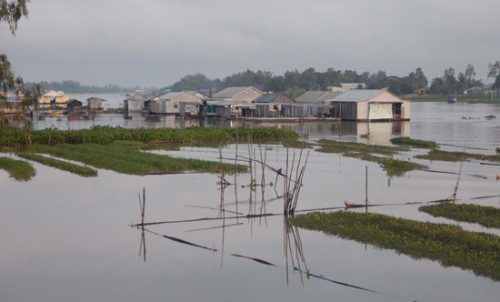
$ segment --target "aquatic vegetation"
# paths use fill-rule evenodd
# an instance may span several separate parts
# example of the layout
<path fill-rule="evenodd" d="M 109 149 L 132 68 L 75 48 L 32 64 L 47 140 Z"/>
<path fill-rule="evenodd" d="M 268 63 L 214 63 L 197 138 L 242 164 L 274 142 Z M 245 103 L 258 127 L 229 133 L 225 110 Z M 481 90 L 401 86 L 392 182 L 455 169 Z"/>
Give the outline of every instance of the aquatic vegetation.
<path fill-rule="evenodd" d="M 287 129 L 267 128 L 192 128 L 174 129 L 170 128 L 152 129 L 141 128 L 135 129 L 127 129 L 119 127 L 109 127 L 99 126 L 88 129 L 74 130 L 59 130 L 55 129 L 35 130 L 30 130 L 14 128 L 10 128 L 2 129 L 0 136 L 0 146 L 19 147 L 34 144 L 49 145 L 64 144 L 110 144 L 116 141 L 133 141 L 145 143 L 166 144 L 200 146 L 213 146 L 235 142 L 274 143 L 286 141 L 294 141 L 298 139 L 298 134 L 292 130 Z"/>
<path fill-rule="evenodd" d="M 494 207 L 466 204 L 459 204 L 443 203 L 443 204 L 419 207 L 419 211 L 424 212 L 436 217 L 443 217 L 459 221 L 473 223 L 477 223 L 486 227 L 500 228 L 500 209 Z"/>
<path fill-rule="evenodd" d="M 488 277 L 494 280 L 500 280 L 500 237 L 488 234 L 465 231 L 456 226 L 443 224 L 427 223 L 392 217 L 379 214 L 346 212 L 324 213 L 315 212 L 310 214 L 299 216 L 292 219 L 292 223 L 303 228 L 321 231 L 327 234 L 336 235 L 347 239 L 351 239 L 383 248 L 392 249 L 415 258 L 426 258 L 438 261 L 445 266 L 454 266 L 470 270 L 476 274 Z"/>
<path fill-rule="evenodd" d="M 109 145 L 85 144 L 72 145 L 70 144 L 59 144 L 55 146 L 39 145 L 34 145 L 27 150 L 38 153 L 43 153 L 69 160 L 78 161 L 97 168 L 112 170 L 119 173 L 140 175 L 157 174 L 165 174 L 189 172 L 206 172 L 215 173 L 220 172 L 221 166 L 219 162 L 192 159 L 176 158 L 165 155 L 161 155 L 140 151 L 137 144 L 126 142 L 117 142 Z M 230 164 L 223 164 L 226 173 L 244 172 L 248 169 L 246 166 Z"/>
<path fill-rule="evenodd" d="M 413 139 L 409 137 L 399 137 L 391 139 L 391 143 L 395 144 L 396 145 L 402 145 L 415 147 L 420 148 L 425 148 L 434 149 L 439 147 L 437 143 L 433 141 L 414 139 Z"/>
<path fill-rule="evenodd" d="M 92 168 L 83 166 L 52 158 L 47 157 L 37 154 L 29 152 L 20 152 L 16 154 L 16 155 L 22 158 L 29 160 L 35 161 L 44 165 L 48 166 L 69 172 L 75 174 L 86 177 L 90 177 L 97 176 L 97 170 Z"/>
<path fill-rule="evenodd" d="M 423 159 L 443 161 L 458 162 L 458 161 L 474 159 L 495 162 L 500 162 L 500 154 L 494 155 L 489 155 L 472 153 L 460 152 L 456 152 L 437 150 L 433 149 L 428 152 L 428 154 L 418 155 L 414 157 L 418 158 Z"/>
<path fill-rule="evenodd" d="M 0 156 L 0 169 L 6 170 L 13 179 L 20 181 L 26 181 L 30 180 L 34 175 L 35 177 L 36 172 L 35 168 L 28 162 L 21 160 L 16 160 L 9 158 Z"/>
<path fill-rule="evenodd" d="M 407 151 L 408 149 L 403 147 L 397 146 L 391 146 L 371 145 L 359 143 L 351 142 L 341 142 L 339 141 L 322 139 L 318 141 L 320 147 L 317 151 L 321 152 L 330 153 L 339 153 L 343 154 L 348 153 L 354 153 L 354 152 L 366 154 L 394 155 L 398 152 L 403 151 Z"/>
<path fill-rule="evenodd" d="M 400 151 L 408 150 L 401 147 L 370 145 L 350 142 L 342 142 L 327 140 L 320 140 L 319 142 L 320 148 L 316 151 L 327 153 L 339 153 L 344 156 L 377 163 L 386 171 L 388 176 L 401 176 L 410 171 L 417 170 L 426 169 L 426 166 L 416 163 L 385 156 L 378 156 L 381 155 L 393 155 Z"/>

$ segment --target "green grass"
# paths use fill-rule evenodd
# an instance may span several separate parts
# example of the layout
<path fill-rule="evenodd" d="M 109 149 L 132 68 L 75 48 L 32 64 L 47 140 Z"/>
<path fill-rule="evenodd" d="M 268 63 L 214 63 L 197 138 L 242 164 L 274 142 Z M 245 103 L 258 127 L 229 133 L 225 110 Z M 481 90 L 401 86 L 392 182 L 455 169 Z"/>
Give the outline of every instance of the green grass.
<path fill-rule="evenodd" d="M 119 173 L 139 175 L 158 174 L 167 174 L 189 172 L 204 172 L 215 173 L 220 172 L 220 162 L 191 159 L 176 158 L 165 155 L 161 155 L 140 151 L 137 143 L 121 142 L 117 142 L 109 145 L 85 144 L 74 145 L 66 144 L 59 144 L 55 146 L 34 145 L 27 150 L 38 153 L 43 153 L 69 160 L 78 161 L 97 168 L 112 170 Z M 242 165 L 224 164 L 225 173 L 245 172 L 248 167 Z"/>
<path fill-rule="evenodd" d="M 438 148 L 438 144 L 436 142 L 432 141 L 413 139 L 409 137 L 399 137 L 391 139 L 391 143 L 395 144 L 396 145 L 402 145 L 415 147 L 420 148 L 425 148 L 434 149 Z"/>
<path fill-rule="evenodd" d="M 408 150 L 404 147 L 370 145 L 351 142 L 341 142 L 329 140 L 320 140 L 319 142 L 320 148 L 316 151 L 327 153 L 338 153 L 344 156 L 377 163 L 385 170 L 388 176 L 401 176 L 410 171 L 415 170 L 425 169 L 428 167 L 413 162 L 396 159 L 386 156 L 392 156 L 398 152 Z"/>
<path fill-rule="evenodd" d="M 352 153 L 377 154 L 384 155 L 393 155 L 401 151 L 407 151 L 408 149 L 403 147 L 397 146 L 389 146 L 371 145 L 359 143 L 351 142 L 342 142 L 331 140 L 322 139 L 318 141 L 320 147 L 317 151 L 321 152 L 330 153 L 341 153 L 339 154 Z"/>
<path fill-rule="evenodd" d="M 21 160 L 15 160 L 10 158 L 4 157 L 0 157 L 0 169 L 6 170 L 13 179 L 20 181 L 27 181 L 31 179 L 36 173 L 35 168 L 29 163 L 25 161 Z"/>
<path fill-rule="evenodd" d="M 173 129 L 147 129 L 143 128 L 135 129 L 127 129 L 119 127 L 94 127 L 90 129 L 74 130 L 58 130 L 54 129 L 36 130 L 37 131 L 14 128 L 4 128 L 0 133 L 0 146 L 15 147 L 20 147 L 35 144 L 45 145 L 68 144 L 110 144 L 116 141 L 132 141 L 145 143 L 183 145 L 198 146 L 216 146 L 219 144 L 226 144 L 238 141 L 244 143 L 250 142 L 259 143 L 275 143 L 287 141 L 293 141 L 298 139 L 298 134 L 292 130 L 287 129 L 267 128 L 195 128 Z"/>
<path fill-rule="evenodd" d="M 458 221 L 473 223 L 477 223 L 486 227 L 500 228 L 500 209 L 493 207 L 483 206 L 468 204 L 457 204 L 445 203 L 443 204 L 419 207 L 419 211 L 424 212 L 436 217 L 443 217 Z"/>
<path fill-rule="evenodd" d="M 74 164 L 64 161 L 52 158 L 47 157 L 37 154 L 29 152 L 20 152 L 16 154 L 16 155 L 22 158 L 29 160 L 35 161 L 44 165 L 48 166 L 69 172 L 75 174 L 85 177 L 92 177 L 97 176 L 97 170 L 89 167 L 86 167 Z"/>
<path fill-rule="evenodd" d="M 442 161 L 458 162 L 458 161 L 474 159 L 495 162 L 500 162 L 500 154 L 494 155 L 489 155 L 461 152 L 456 152 L 437 150 L 433 149 L 428 152 L 428 154 L 414 156 L 417 158 L 423 159 L 427 159 L 433 161 L 435 160 Z"/>
<path fill-rule="evenodd" d="M 321 231 L 325 233 L 374 245 L 381 248 L 392 249 L 415 258 L 425 258 L 438 261 L 445 266 L 454 266 L 473 271 L 477 275 L 488 277 L 494 280 L 500 280 L 500 237 L 488 234 L 465 231 L 458 227 L 450 225 L 420 222 L 377 214 L 367 213 L 337 212 L 335 213 L 313 213 L 293 218 L 292 222 L 298 226 L 308 229 Z"/>

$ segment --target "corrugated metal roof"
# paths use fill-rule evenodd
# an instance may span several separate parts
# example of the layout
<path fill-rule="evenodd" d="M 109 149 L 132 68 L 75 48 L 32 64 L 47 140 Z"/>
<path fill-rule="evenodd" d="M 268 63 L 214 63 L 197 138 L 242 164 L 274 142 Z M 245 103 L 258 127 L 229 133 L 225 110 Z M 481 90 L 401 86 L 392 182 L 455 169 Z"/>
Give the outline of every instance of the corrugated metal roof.
<path fill-rule="evenodd" d="M 344 92 L 335 98 L 334 97 L 334 101 L 339 102 L 362 102 L 367 101 L 373 98 L 386 91 L 385 89 L 360 89 L 356 90 L 349 90 Z"/>
<path fill-rule="evenodd" d="M 297 102 L 310 103 L 318 103 L 332 100 L 340 94 L 340 92 L 324 91 L 307 91 L 295 99 Z"/>
<path fill-rule="evenodd" d="M 213 98 L 232 98 L 242 92 L 253 87 L 249 86 L 245 86 L 247 87 L 228 87 L 218 92 L 213 95 Z"/>
<path fill-rule="evenodd" d="M 264 94 L 253 101 L 251 102 L 254 103 L 281 103 L 295 103 L 295 101 L 291 98 L 287 96 L 282 93 L 266 93 L 268 94 Z"/>

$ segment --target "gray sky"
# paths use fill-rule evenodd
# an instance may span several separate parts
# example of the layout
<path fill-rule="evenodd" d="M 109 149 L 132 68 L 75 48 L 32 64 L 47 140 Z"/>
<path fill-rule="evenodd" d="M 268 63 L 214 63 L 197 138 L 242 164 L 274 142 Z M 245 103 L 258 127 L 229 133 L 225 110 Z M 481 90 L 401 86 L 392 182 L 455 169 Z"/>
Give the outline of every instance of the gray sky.
<path fill-rule="evenodd" d="M 404 75 L 420 66 L 429 78 L 440 76 L 445 68 L 452 67 L 462 72 L 468 63 L 474 64 L 479 78 L 486 79 L 488 63 L 500 59 L 500 0 L 255 0 L 249 1 L 229 0 L 33 0 L 29 4 L 29 19 L 21 19 L 16 36 L 11 36 L 5 23 L 0 25 L 0 51 L 7 54 L 16 72 L 27 81 L 57 81 L 68 79 L 87 84 L 115 84 L 129 86 L 167 86 L 187 74 L 201 72 L 210 77 L 221 77 L 247 69 L 260 69 L 280 73 L 292 69 L 302 70 L 311 66 L 322 72 L 328 68 L 375 72 L 383 69 L 389 74 Z"/>

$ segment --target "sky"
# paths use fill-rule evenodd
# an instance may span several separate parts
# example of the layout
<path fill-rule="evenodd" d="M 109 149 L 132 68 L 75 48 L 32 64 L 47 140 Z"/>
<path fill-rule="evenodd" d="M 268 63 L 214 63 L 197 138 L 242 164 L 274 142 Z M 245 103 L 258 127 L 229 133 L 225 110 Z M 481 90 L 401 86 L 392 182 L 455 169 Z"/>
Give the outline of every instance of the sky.
<path fill-rule="evenodd" d="M 500 0 L 254 0 L 250 1 L 228 0 L 31 0 L 28 7 L 30 16 L 19 21 L 17 34 L 12 37 L 5 23 L 0 24 L 0 52 L 8 55 L 16 73 L 28 81 L 50 81 L 73 80 L 86 85 L 100 85 L 115 84 L 123 86 L 162 87 L 172 84 L 187 74 L 202 73 L 211 78 L 219 78 L 248 69 L 270 71 L 277 74 L 296 69 L 300 71 L 310 67 L 322 72 L 329 68 L 375 72 L 382 69 L 391 75 L 403 76 L 420 66 L 429 79 L 442 75 L 445 68 L 452 67 L 458 72 L 463 71 L 469 63 L 474 65 L 479 79 L 487 80 L 488 64 L 500 59 Z"/>

